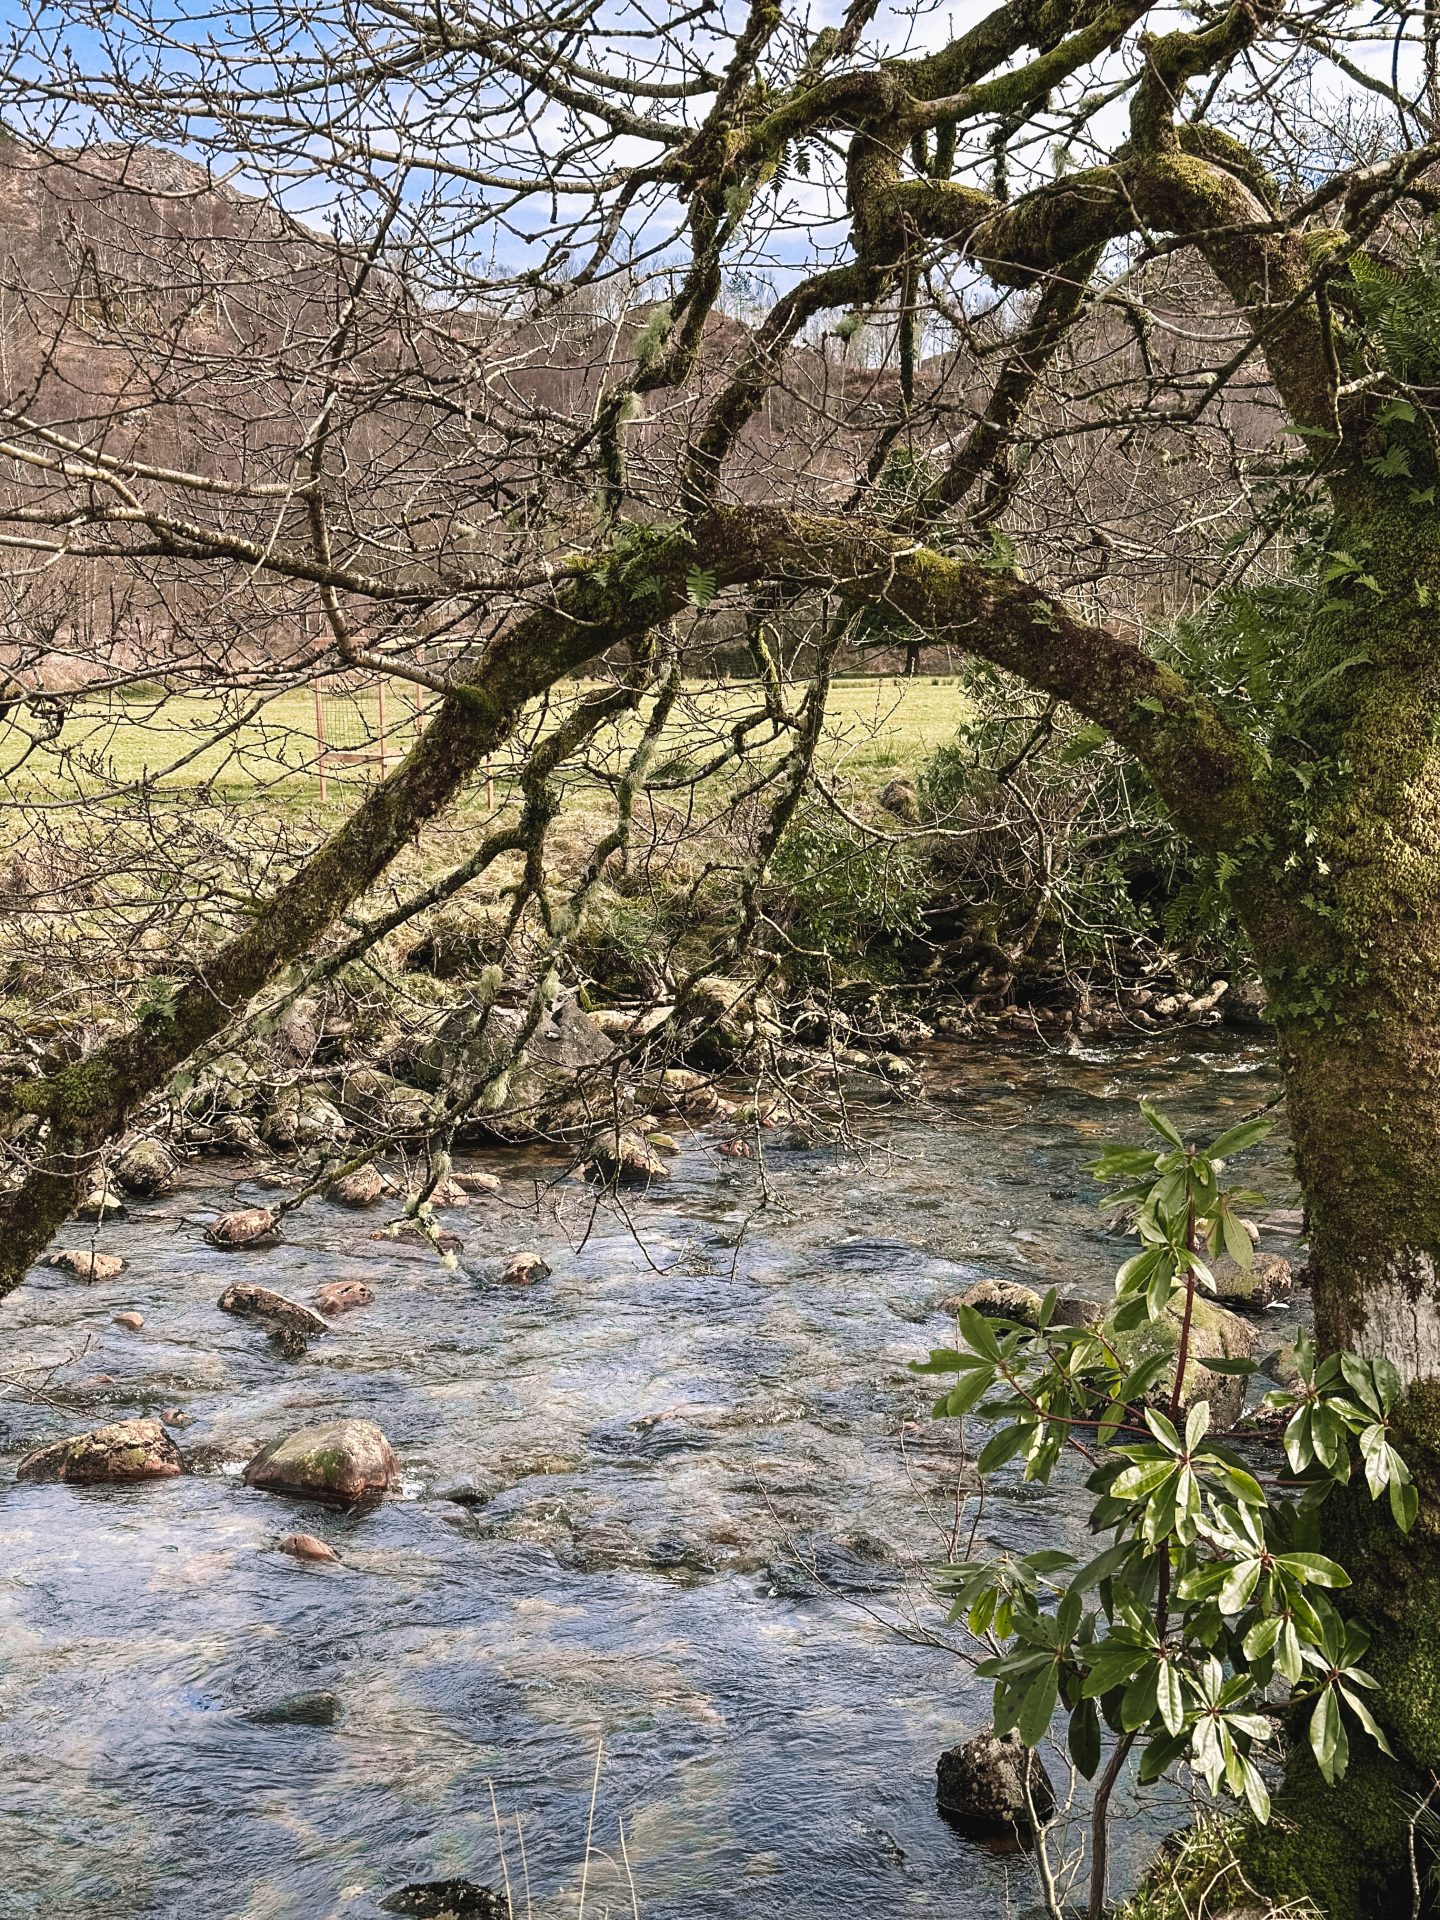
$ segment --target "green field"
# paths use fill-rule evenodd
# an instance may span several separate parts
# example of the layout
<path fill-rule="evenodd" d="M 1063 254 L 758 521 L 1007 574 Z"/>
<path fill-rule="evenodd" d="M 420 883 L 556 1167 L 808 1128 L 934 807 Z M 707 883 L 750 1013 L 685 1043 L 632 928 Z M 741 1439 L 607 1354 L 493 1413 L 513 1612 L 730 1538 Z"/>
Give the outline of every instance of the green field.
<path fill-rule="evenodd" d="M 320 809 L 316 700 L 309 688 L 213 698 L 189 694 L 80 698 L 72 702 L 57 740 L 24 756 L 21 729 L 0 723 L 0 765 L 12 798 L 36 804 L 59 803 L 149 781 L 165 789 L 203 788 L 216 803 L 263 800 L 285 814 Z M 835 681 L 830 695 L 824 760 L 832 771 L 877 784 L 899 770 L 911 770 L 952 736 L 967 704 L 955 678 L 854 677 Z M 343 811 L 361 787 L 379 774 L 381 738 L 390 766 L 413 744 L 417 721 L 414 687 L 393 681 L 386 688 L 383 717 L 378 689 L 325 697 L 320 713 L 326 744 L 324 813 Z M 755 689 L 742 682 L 688 687 L 664 740 L 666 752 L 709 757 L 735 717 L 757 703 Z M 493 772 L 502 792 L 514 763 L 514 748 L 497 756 Z M 622 750 L 624 734 L 611 734 L 611 751 Z"/>

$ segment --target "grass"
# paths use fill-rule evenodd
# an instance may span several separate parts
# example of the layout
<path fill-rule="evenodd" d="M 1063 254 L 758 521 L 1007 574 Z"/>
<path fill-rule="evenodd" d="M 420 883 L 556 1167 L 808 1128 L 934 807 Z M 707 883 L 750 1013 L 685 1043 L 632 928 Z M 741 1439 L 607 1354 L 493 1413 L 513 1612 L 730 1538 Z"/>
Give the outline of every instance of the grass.
<path fill-rule="evenodd" d="M 190 694 L 81 698 L 71 704 L 57 740 L 22 760 L 19 728 L 0 730 L 0 771 L 12 800 L 59 803 L 150 780 L 163 790 L 205 789 L 211 801 L 263 803 L 281 812 L 341 816 L 380 763 L 343 758 L 357 752 L 378 755 L 382 707 L 375 686 L 360 696 L 325 696 L 321 717 L 328 749 L 323 807 L 317 770 L 316 703 L 311 689 L 219 698 Z M 911 770 L 953 735 L 966 706 L 955 677 L 837 679 L 830 695 L 824 761 L 831 771 L 877 786 L 898 772 Z M 743 683 L 693 685 L 666 735 L 665 750 L 709 755 L 730 719 L 755 704 L 755 688 Z M 384 700 L 384 739 L 390 765 L 414 743 L 417 723 L 414 687 L 391 681 Z M 498 756 L 494 774 L 504 788 L 513 755 Z"/>

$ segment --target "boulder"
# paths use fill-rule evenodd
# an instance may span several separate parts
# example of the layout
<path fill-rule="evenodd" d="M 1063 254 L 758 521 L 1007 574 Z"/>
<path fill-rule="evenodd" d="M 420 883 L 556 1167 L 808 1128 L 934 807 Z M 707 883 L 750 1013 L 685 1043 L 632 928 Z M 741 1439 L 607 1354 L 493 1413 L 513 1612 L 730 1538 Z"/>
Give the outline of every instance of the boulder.
<path fill-rule="evenodd" d="M 57 1249 L 46 1256 L 45 1265 L 66 1272 L 76 1278 L 89 1282 L 104 1281 L 118 1277 L 125 1269 L 126 1263 L 120 1256 L 81 1248 Z"/>
<path fill-rule="evenodd" d="M 592 1142 L 589 1153 L 590 1163 L 607 1185 L 646 1185 L 653 1180 L 667 1177 L 667 1169 L 664 1161 L 639 1132 L 633 1129 L 623 1128 L 609 1131 Z"/>
<path fill-rule="evenodd" d="M 353 1209 L 364 1209 L 378 1203 L 384 1191 L 384 1182 L 377 1168 L 370 1161 L 338 1177 L 328 1185 L 325 1191 L 327 1199 L 336 1204 Z"/>
<path fill-rule="evenodd" d="M 897 777 L 888 782 L 879 795 L 880 806 L 907 825 L 920 825 L 922 816 L 919 796 L 914 784 L 905 779 Z"/>
<path fill-rule="evenodd" d="M 94 1222 L 125 1217 L 127 1210 L 120 1190 L 108 1181 L 102 1181 L 88 1191 L 75 1210 L 76 1217 L 83 1221 Z"/>
<path fill-rule="evenodd" d="M 532 1252 L 522 1252 L 514 1255 L 498 1277 L 503 1284 L 527 1286 L 549 1277 L 551 1269 L 539 1254 Z"/>
<path fill-rule="evenodd" d="M 457 1170 L 451 1176 L 453 1183 L 468 1195 L 495 1194 L 501 1190 L 501 1182 L 497 1176 L 491 1173 L 477 1170 Z"/>
<path fill-rule="evenodd" d="M 366 1282 L 358 1280 L 327 1282 L 316 1293 L 315 1304 L 319 1312 L 327 1316 L 334 1316 L 370 1304 L 374 1298 L 373 1290 Z"/>
<path fill-rule="evenodd" d="M 81 1484 L 136 1481 L 177 1476 L 183 1469 L 179 1450 L 159 1421 L 149 1417 L 126 1420 L 39 1448 L 25 1455 L 17 1465 L 16 1480 Z"/>
<path fill-rule="evenodd" d="M 210 1132 L 209 1144 L 214 1152 L 241 1157 L 257 1157 L 263 1154 L 265 1144 L 254 1124 L 246 1114 L 235 1112 L 218 1115 Z"/>
<path fill-rule="evenodd" d="M 1294 1276 L 1291 1263 L 1283 1257 L 1272 1253 L 1258 1252 L 1253 1255 L 1251 1268 L 1246 1269 L 1227 1255 L 1210 1264 L 1216 1284 L 1216 1297 L 1224 1304 L 1239 1311 L 1261 1311 L 1287 1302 L 1293 1290 Z"/>
<path fill-rule="evenodd" d="M 115 1167 L 116 1181 L 126 1192 L 139 1197 L 158 1197 L 172 1192 L 175 1182 L 175 1162 L 164 1146 L 152 1137 L 135 1141 L 122 1153 Z"/>
<path fill-rule="evenodd" d="M 1209 1400 L 1212 1429 L 1221 1433 L 1238 1423 L 1245 1399 L 1246 1381 L 1242 1376 L 1210 1372 L 1204 1365 L 1205 1359 L 1255 1359 L 1257 1334 L 1252 1326 L 1233 1312 L 1196 1294 L 1180 1407 L 1181 1414 L 1201 1399 Z M 1183 1299 L 1161 1318 L 1124 1332 L 1117 1332 L 1109 1315 L 1101 1329 L 1126 1371 L 1162 1351 L 1175 1358 L 1182 1326 Z M 1173 1363 L 1145 1398 L 1153 1404 L 1168 1404 L 1173 1389 L 1174 1371 Z"/>
<path fill-rule="evenodd" d="M 270 1241 L 277 1232 L 276 1216 L 267 1208 L 254 1207 L 238 1210 L 218 1217 L 206 1228 L 205 1237 L 215 1247 L 226 1250 L 236 1250 Z"/>
<path fill-rule="evenodd" d="M 1051 1325 L 1058 1326 L 1093 1328 L 1102 1324 L 1106 1310 L 1104 1304 L 1073 1294 L 1058 1297 L 1052 1316 Z"/>
<path fill-rule="evenodd" d="M 277 1543 L 277 1551 L 306 1562 L 339 1562 L 340 1555 L 330 1546 L 313 1535 L 297 1532 L 286 1536 Z"/>
<path fill-rule="evenodd" d="M 411 1916 L 416 1920 L 507 1920 L 510 1905 L 491 1889 L 465 1879 L 447 1879 L 408 1885 L 387 1896 L 380 1904 L 382 1912 Z"/>
<path fill-rule="evenodd" d="M 254 1318 L 304 1334 L 324 1333 L 328 1330 L 327 1323 L 321 1314 L 268 1288 L 253 1283 L 234 1283 L 224 1291 L 217 1304 L 223 1311 L 244 1317 Z"/>
<path fill-rule="evenodd" d="M 945 1310 L 952 1311 L 961 1306 L 973 1309 L 987 1316 L 1012 1321 L 1030 1328 L 1038 1326 L 1039 1311 L 1043 1297 L 1039 1292 L 1022 1284 L 996 1278 L 985 1278 L 974 1283 L 959 1294 L 951 1297 L 940 1303 Z"/>
<path fill-rule="evenodd" d="M 1024 1747 L 1013 1730 L 1002 1739 L 985 1730 L 969 1740 L 943 1751 L 937 1764 L 937 1802 L 940 1813 L 968 1837 L 1030 1845 L 1036 1837 L 1036 1820 L 1044 1823 L 1054 1816 L 1057 1804 L 1053 1783 L 1037 1753 Z"/>
<path fill-rule="evenodd" d="M 432 1129 L 436 1116 L 435 1105 L 428 1094 L 374 1067 L 358 1066 L 348 1070 L 344 1078 L 341 1101 L 344 1114 L 366 1126 L 391 1134 L 423 1135 Z"/>
<path fill-rule="evenodd" d="M 377 1426 L 363 1419 L 345 1419 L 304 1429 L 265 1447 L 245 1466 L 245 1484 L 260 1489 L 349 1504 L 379 1497 L 399 1485 L 399 1466 L 390 1444 Z"/>

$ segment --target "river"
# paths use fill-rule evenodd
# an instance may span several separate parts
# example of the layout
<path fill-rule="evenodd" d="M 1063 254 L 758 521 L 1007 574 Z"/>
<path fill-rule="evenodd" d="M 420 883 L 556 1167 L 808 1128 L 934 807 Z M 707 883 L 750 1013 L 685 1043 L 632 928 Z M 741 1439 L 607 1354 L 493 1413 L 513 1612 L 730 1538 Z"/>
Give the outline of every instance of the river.
<path fill-rule="evenodd" d="M 272 1250 L 222 1254 L 201 1237 L 214 1212 L 270 1197 L 219 1160 L 190 1166 L 178 1192 L 95 1230 L 72 1223 L 60 1243 L 100 1245 L 130 1263 L 121 1278 L 91 1286 L 42 1268 L 4 1305 L 6 1400 L 0 1415 L 0 1914 L 15 1920 L 365 1920 L 399 1884 L 456 1875 L 512 1889 L 516 1914 L 550 1916 L 607 1913 L 666 1920 L 809 1920 L 918 1913 L 976 1920 L 1035 1910 L 1029 1869 L 968 1844 L 936 1817 L 933 1770 L 939 1750 L 985 1721 L 987 1689 L 945 1640 L 925 1583 L 953 1515 L 959 1437 L 906 1366 L 947 1337 L 943 1300 L 982 1273 L 1103 1294 L 1119 1258 L 1082 1167 L 1102 1142 L 1136 1135 L 1135 1096 L 1148 1092 L 1196 1131 L 1219 1130 L 1270 1096 L 1273 1069 L 1260 1046 L 1204 1034 L 1112 1051 L 944 1050 L 924 1063 L 931 1099 L 861 1112 L 869 1152 L 840 1154 L 779 1136 L 759 1164 L 718 1156 L 714 1132 L 684 1134 L 671 1177 L 616 1210 L 534 1151 L 483 1156 L 503 1191 L 443 1217 L 465 1243 L 453 1272 L 426 1249 L 370 1238 L 383 1218 L 311 1201 Z M 343 1413 L 378 1421 L 404 1464 L 402 1494 L 360 1515 L 246 1489 L 239 1466 L 261 1440 Z M 191 1473 L 130 1488 L 16 1484 L 12 1464 L 29 1445 L 108 1420 L 180 1408 Z M 292 1361 L 215 1301 L 240 1276 L 306 1301 L 324 1280 L 365 1278 L 377 1297 Z M 1011 1489 L 985 1513 L 985 1538 L 1018 1547 L 1085 1542 L 1083 1494 Z M 554 1271 L 528 1290 L 493 1283 L 509 1253 L 535 1249 Z M 333 1544 L 342 1564 L 307 1566 L 273 1550 L 296 1527 Z M 1121 1871 L 1151 1846 L 1164 1809 L 1123 1822 Z M 1270 1202 L 1294 1201 L 1283 1149 L 1256 1156 Z M 138 1334 L 113 1324 L 122 1309 L 145 1316 Z"/>

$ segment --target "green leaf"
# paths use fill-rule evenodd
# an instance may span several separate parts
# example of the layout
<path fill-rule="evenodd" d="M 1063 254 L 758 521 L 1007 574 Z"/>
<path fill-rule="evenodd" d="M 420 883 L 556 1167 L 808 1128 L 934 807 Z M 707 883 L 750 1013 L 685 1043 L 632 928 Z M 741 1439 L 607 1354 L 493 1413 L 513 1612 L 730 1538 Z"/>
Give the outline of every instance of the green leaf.
<path fill-rule="evenodd" d="M 1419 1503 L 1418 1491 L 1411 1481 L 1392 1477 L 1389 1483 L 1389 1497 L 1393 1517 L 1402 1532 L 1409 1532 L 1418 1517 Z"/>
<path fill-rule="evenodd" d="M 1157 1700 L 1161 1718 L 1168 1732 L 1176 1736 L 1184 1726 L 1185 1714 L 1184 1693 L 1180 1673 L 1173 1661 L 1165 1660 L 1160 1663 L 1157 1681 Z"/>
<path fill-rule="evenodd" d="M 1243 1122 L 1223 1133 L 1206 1150 L 1206 1157 L 1213 1159 L 1228 1159 L 1265 1139 L 1273 1131 L 1274 1121 L 1260 1118 Z"/>
<path fill-rule="evenodd" d="M 1017 1724 L 1022 1742 L 1029 1747 L 1035 1747 L 1046 1734 L 1058 1702 L 1059 1664 L 1052 1658 L 1038 1677 L 1026 1691 Z"/>
<path fill-rule="evenodd" d="M 1142 1098 L 1138 1104 L 1142 1116 L 1152 1129 L 1175 1148 L 1183 1148 L 1183 1139 L 1171 1121 L 1150 1102 Z"/>
<path fill-rule="evenodd" d="M 1011 1425 L 999 1429 L 987 1442 L 978 1456 L 977 1471 L 982 1475 L 990 1473 L 1013 1458 L 1026 1443 L 1030 1429 L 1021 1425 Z"/>
<path fill-rule="evenodd" d="M 1328 1687 L 1320 1694 L 1309 1723 L 1308 1738 L 1322 1775 L 1327 1784 L 1334 1785 L 1344 1774 L 1348 1761 L 1348 1741 L 1337 1697 L 1333 1689 Z"/>
<path fill-rule="evenodd" d="M 961 1305 L 956 1311 L 957 1324 L 960 1332 L 969 1347 L 976 1353 L 997 1364 L 1001 1361 L 1000 1348 L 994 1331 L 988 1319 L 975 1308 Z"/>
<path fill-rule="evenodd" d="M 1317 1553 L 1309 1552 L 1298 1552 L 1276 1556 L 1276 1564 L 1304 1583 L 1329 1588 L 1342 1588 L 1350 1585 L 1350 1576 L 1335 1562 Z"/>
<path fill-rule="evenodd" d="M 1227 1616 L 1238 1615 L 1249 1601 L 1259 1581 L 1262 1571 L 1262 1564 L 1258 1558 L 1241 1562 L 1230 1571 L 1218 1594 L 1218 1604 L 1222 1613 Z"/>
<path fill-rule="evenodd" d="M 703 608 L 713 600 L 717 591 L 717 579 L 713 570 L 698 567 L 690 569 L 685 578 L 686 596 L 690 603 L 698 608 Z"/>
<path fill-rule="evenodd" d="M 1083 1699 L 1071 1715 L 1068 1732 L 1068 1749 L 1077 1770 L 1084 1779 L 1092 1779 L 1099 1766 L 1101 1755 L 1101 1733 L 1098 1713 L 1093 1700 Z"/>

